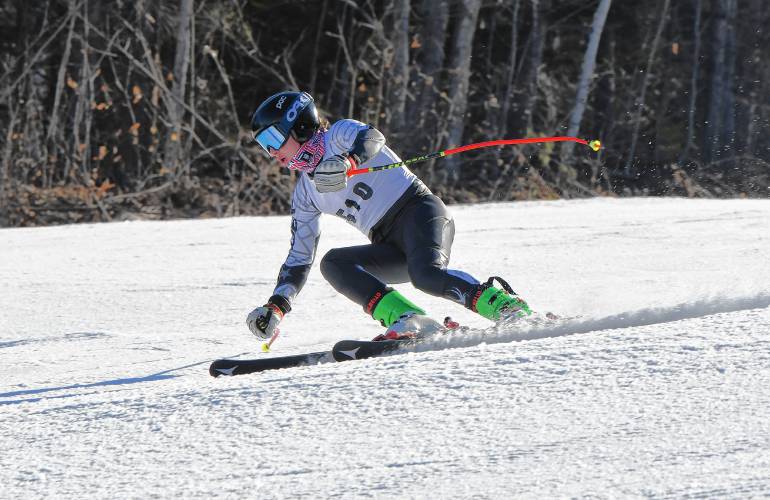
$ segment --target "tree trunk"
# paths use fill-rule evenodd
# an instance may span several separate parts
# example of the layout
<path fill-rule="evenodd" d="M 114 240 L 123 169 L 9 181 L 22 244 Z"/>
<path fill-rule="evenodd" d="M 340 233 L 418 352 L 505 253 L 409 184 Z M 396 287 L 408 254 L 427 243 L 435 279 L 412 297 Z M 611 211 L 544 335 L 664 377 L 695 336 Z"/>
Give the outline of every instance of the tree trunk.
<path fill-rule="evenodd" d="M 423 0 L 420 6 L 420 12 L 424 20 L 420 33 L 421 46 L 417 54 L 417 70 L 415 74 L 415 102 L 408 110 L 410 124 L 414 124 L 424 137 L 415 137 L 425 146 L 429 145 L 438 147 L 439 142 L 438 135 L 440 118 L 436 110 L 439 93 L 439 85 L 445 60 L 445 53 L 444 48 L 449 17 L 449 7 L 448 2 L 444 1 Z"/>
<path fill-rule="evenodd" d="M 511 45 L 510 49 L 508 70 L 506 76 L 506 83 L 502 103 L 500 119 L 498 125 L 498 135 L 506 135 L 508 128 L 508 116 L 514 91 L 514 82 L 516 74 L 518 43 L 518 16 L 520 5 L 520 0 L 512 0 L 512 7 L 513 9 L 511 27 Z"/>
<path fill-rule="evenodd" d="M 409 22 L 410 0 L 393 0 L 393 24 L 390 41 L 393 50 L 391 68 L 387 82 L 388 91 L 387 95 L 389 120 L 388 132 L 395 133 L 404 132 L 407 88 L 409 81 Z"/>
<path fill-rule="evenodd" d="M 721 156 L 731 158 L 735 156 L 736 139 L 735 132 L 736 99 L 735 84 L 737 55 L 736 54 L 736 28 L 737 0 L 728 0 L 726 7 L 727 32 L 726 36 L 723 98 L 722 121 L 722 129 L 720 135 L 720 145 L 722 152 Z M 729 168 L 730 164 L 725 166 Z"/>
<path fill-rule="evenodd" d="M 704 139 L 704 159 L 706 163 L 712 162 L 718 158 L 722 142 L 722 138 L 725 104 L 724 100 L 728 92 L 727 50 L 729 34 L 728 18 L 729 4 L 735 0 L 718 0 L 713 25 L 712 52 L 712 66 L 710 84 L 710 91 L 708 115 Z"/>
<path fill-rule="evenodd" d="M 746 130 L 744 151 L 746 155 L 755 156 L 759 154 L 757 146 L 762 132 L 770 130 L 770 126 L 763 117 L 759 96 L 768 95 L 767 86 L 768 76 L 767 65 L 760 64 L 767 44 L 764 39 L 768 36 L 758 29 L 753 35 L 751 55 L 743 61 L 744 86 L 748 88 L 748 102 L 744 112 L 743 121 Z M 766 26 L 770 19 L 764 7 L 764 0 L 752 0 L 748 6 L 748 17 L 756 22 L 756 26 Z"/>
<path fill-rule="evenodd" d="M 449 146 L 457 146 L 462 143 L 466 116 L 471 57 L 479 10 L 481 5 L 481 0 L 462 0 L 460 4 L 459 17 L 454 35 L 449 67 L 449 98 L 450 102 L 447 144 Z M 460 162 L 457 156 L 452 156 L 446 161 L 447 175 L 450 180 L 455 181 L 459 178 L 460 168 Z"/>
<path fill-rule="evenodd" d="M 12 140 L 17 123 L 18 109 L 11 101 L 9 96 L 8 103 L 7 115 L 9 119 L 7 125 L 3 147 L 2 156 L 0 156 L 0 227 L 3 226 L 2 221 L 2 217 L 6 208 L 6 203 L 7 193 L 12 190 L 9 185 L 13 184 L 12 179 L 11 168 L 13 153 L 13 140 Z"/>
<path fill-rule="evenodd" d="M 527 45 L 526 54 L 523 61 L 522 78 L 522 86 L 523 90 L 514 101 L 514 134 L 520 136 L 527 135 L 533 127 L 533 112 L 537 97 L 537 81 L 540 66 L 542 62 L 545 33 L 545 27 L 542 20 L 545 9 L 544 0 L 531 0 L 531 28 Z"/>
<path fill-rule="evenodd" d="M 47 155 L 55 165 L 57 159 L 57 152 L 60 145 L 57 140 L 61 138 L 59 131 L 59 110 L 63 95 L 65 94 L 65 82 L 67 74 L 67 65 L 69 64 L 76 18 L 74 14 L 76 9 L 76 0 L 69 0 L 68 5 L 70 19 L 63 51 L 60 60 L 57 76 L 55 82 L 54 99 L 53 106 L 50 112 L 50 120 L 46 136 L 46 140 L 48 151 Z M 53 175 L 53 170 L 52 165 L 47 165 L 48 175 L 44 175 L 43 184 L 44 187 L 49 187 L 52 181 Z"/>
<path fill-rule="evenodd" d="M 498 119 L 496 125 L 496 137 L 501 138 L 508 137 L 508 117 L 515 86 L 516 70 L 518 54 L 518 44 L 519 28 L 518 15 L 520 7 L 520 0 L 511 0 L 512 7 L 510 41 L 509 57 L 507 70 L 505 74 L 505 81 L 503 82 L 501 94 L 497 101 L 501 103 Z M 491 178 L 497 179 L 500 175 L 504 175 L 499 168 L 501 164 L 501 157 L 505 151 L 503 148 L 496 148 L 494 152 L 492 167 L 493 170 L 488 171 Z M 492 192 L 490 196 L 490 201 L 497 191 L 497 186 Z"/>
<path fill-rule="evenodd" d="M 169 132 L 166 138 L 164 157 L 164 165 L 175 179 L 180 173 L 184 162 L 184 154 L 180 146 L 182 126 L 184 114 L 184 102 L 188 68 L 189 68 L 191 43 L 190 36 L 193 19 L 193 6 L 194 0 L 180 0 L 176 37 L 176 45 L 173 74 L 173 85 L 171 91 L 172 98 L 168 110 L 171 124 Z"/>
<path fill-rule="evenodd" d="M 629 153 L 625 167 L 625 174 L 630 177 L 632 173 L 632 166 L 636 152 L 636 148 L 642 119 L 642 113 L 645 106 L 646 94 L 649 83 L 652 70 L 656 57 L 659 43 L 668 15 L 670 0 L 664 0 L 663 6 L 660 12 L 657 30 L 649 51 L 647 63 L 638 99 L 636 103 L 637 107 L 634 120 L 634 128 L 632 134 L 632 140 Z"/>
<path fill-rule="evenodd" d="M 487 136 L 497 133 L 497 125 L 500 120 L 500 102 L 498 95 L 503 84 L 501 76 L 506 74 L 499 69 L 494 57 L 495 40 L 499 38 L 497 35 L 498 19 L 500 16 L 500 0 L 497 0 L 497 4 L 488 9 L 488 14 L 485 18 L 480 16 L 479 26 L 483 26 L 488 17 L 489 26 L 487 30 L 487 36 L 483 46 L 486 50 L 484 61 L 484 66 L 483 73 L 486 77 L 486 81 L 482 85 L 481 89 L 484 94 L 486 116 L 482 128 Z"/>
<path fill-rule="evenodd" d="M 606 49 L 606 55 L 602 58 L 607 61 L 607 65 L 608 71 L 602 75 L 596 85 L 597 90 L 596 95 L 596 108 L 597 112 L 595 122 L 598 126 L 597 132 L 597 136 L 608 143 L 612 143 L 615 130 L 617 91 L 618 85 L 617 70 L 618 66 L 616 52 L 617 43 L 615 30 L 609 30 L 607 33 L 606 41 L 603 45 Z"/>
<path fill-rule="evenodd" d="M 318 24 L 316 32 L 315 41 L 313 48 L 313 56 L 311 61 L 310 76 L 309 91 L 311 95 L 315 93 L 317 74 L 317 63 L 323 28 L 327 13 L 328 7 L 328 0 L 323 0 L 320 17 L 318 21 Z"/>
<path fill-rule="evenodd" d="M 580 78 L 578 83 L 576 101 L 571 114 L 567 135 L 570 136 L 577 136 L 580 131 L 580 126 L 586 106 L 589 91 L 594 72 L 597 54 L 606 19 L 611 5 L 611 0 L 601 0 L 594 15 L 592 25 L 591 32 L 585 54 L 583 59 Z M 562 156 L 566 159 L 570 157 L 574 148 L 574 142 L 564 142 L 562 149 Z"/>
<path fill-rule="evenodd" d="M 695 0 L 695 17 L 693 30 L 694 41 L 692 71 L 691 73 L 689 103 L 688 108 L 688 123 L 685 146 L 678 160 L 679 164 L 684 164 L 694 143 L 695 127 L 695 117 L 697 101 L 698 80 L 700 68 L 700 60 L 701 38 L 700 34 L 702 13 L 702 0 Z"/>

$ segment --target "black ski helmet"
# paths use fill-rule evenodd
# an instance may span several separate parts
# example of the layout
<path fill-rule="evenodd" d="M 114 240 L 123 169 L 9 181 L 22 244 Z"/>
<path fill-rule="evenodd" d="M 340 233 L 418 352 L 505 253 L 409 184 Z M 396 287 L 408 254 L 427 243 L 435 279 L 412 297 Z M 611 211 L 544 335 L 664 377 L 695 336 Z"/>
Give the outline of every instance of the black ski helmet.
<path fill-rule="evenodd" d="M 273 95 L 262 102 L 253 114 L 251 120 L 251 127 L 255 138 L 264 130 L 273 125 L 283 134 L 285 140 L 292 133 L 298 142 L 303 143 L 310 139 L 320 126 L 320 119 L 312 97 L 307 92 L 291 91 L 284 91 Z"/>

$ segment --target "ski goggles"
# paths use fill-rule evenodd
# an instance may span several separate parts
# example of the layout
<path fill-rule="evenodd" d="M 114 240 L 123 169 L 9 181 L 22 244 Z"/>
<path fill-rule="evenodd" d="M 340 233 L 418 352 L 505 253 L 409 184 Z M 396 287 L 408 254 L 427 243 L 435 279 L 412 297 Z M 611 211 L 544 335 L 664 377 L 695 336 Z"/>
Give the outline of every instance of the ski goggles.
<path fill-rule="evenodd" d="M 254 134 L 254 140 L 269 156 L 272 150 L 276 151 L 284 145 L 288 137 L 281 132 L 276 125 L 272 125 Z"/>

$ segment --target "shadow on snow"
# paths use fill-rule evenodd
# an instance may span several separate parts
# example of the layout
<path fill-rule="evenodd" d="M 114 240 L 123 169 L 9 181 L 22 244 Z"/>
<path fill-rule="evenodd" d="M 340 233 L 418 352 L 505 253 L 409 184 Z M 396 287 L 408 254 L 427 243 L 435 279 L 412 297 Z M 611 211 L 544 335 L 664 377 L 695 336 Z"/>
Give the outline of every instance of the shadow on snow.
<path fill-rule="evenodd" d="M 183 369 L 208 363 L 211 361 L 206 360 L 162 371 L 149 375 L 141 377 L 133 377 L 121 378 L 85 384 L 75 384 L 64 386 L 15 391 L 0 393 L 0 398 L 11 398 L 19 396 L 37 395 L 60 391 L 66 391 L 86 389 L 95 387 L 114 386 L 161 381 L 175 378 L 179 376 L 171 373 Z M 5 405 L 39 401 L 45 399 L 52 399 L 73 396 L 78 394 L 71 394 L 67 395 L 57 395 L 46 397 L 4 401 L 0 401 L 0 406 Z"/>

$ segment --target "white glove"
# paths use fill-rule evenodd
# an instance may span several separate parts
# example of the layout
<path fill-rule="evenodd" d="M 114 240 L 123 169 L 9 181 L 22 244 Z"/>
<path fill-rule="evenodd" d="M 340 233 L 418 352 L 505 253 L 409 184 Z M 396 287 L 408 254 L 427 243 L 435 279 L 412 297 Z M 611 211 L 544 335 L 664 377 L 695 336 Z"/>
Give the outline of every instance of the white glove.
<path fill-rule="evenodd" d="M 247 317 L 246 323 L 251 332 L 260 339 L 265 340 L 272 337 L 279 323 L 283 317 L 283 313 L 278 306 L 269 303 L 253 310 Z"/>
<path fill-rule="evenodd" d="M 347 184 L 347 173 L 348 169 L 356 167 L 356 163 L 352 158 L 341 155 L 336 155 L 319 163 L 314 172 L 314 180 L 317 190 L 321 193 L 335 192 L 344 189 Z"/>

